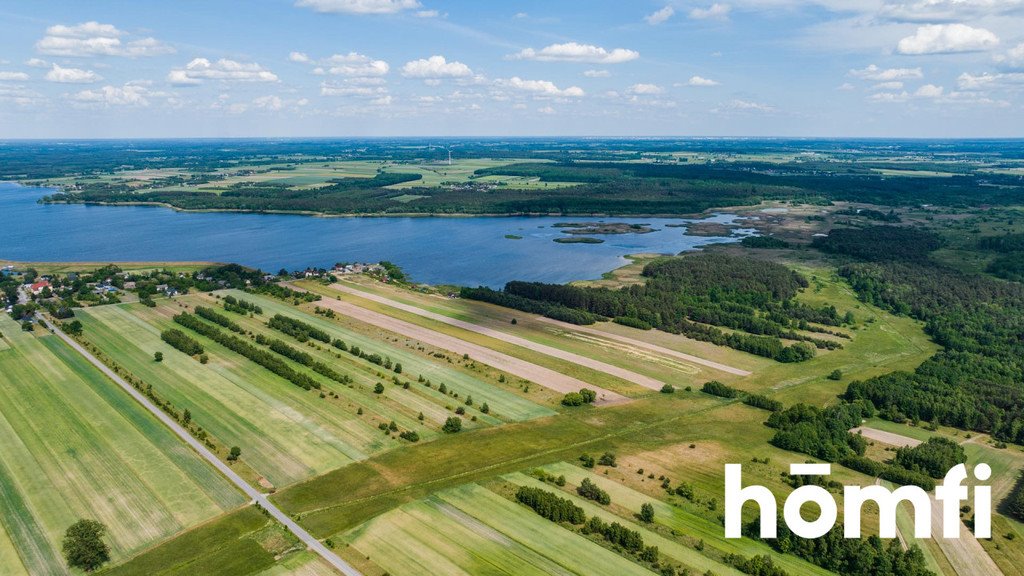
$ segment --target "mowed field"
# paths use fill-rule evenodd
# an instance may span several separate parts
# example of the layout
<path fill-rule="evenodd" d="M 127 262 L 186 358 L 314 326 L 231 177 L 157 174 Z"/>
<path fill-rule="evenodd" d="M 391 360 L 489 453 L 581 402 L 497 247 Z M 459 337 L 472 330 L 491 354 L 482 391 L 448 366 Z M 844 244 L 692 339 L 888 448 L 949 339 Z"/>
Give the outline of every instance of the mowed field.
<path fill-rule="evenodd" d="M 566 477 L 567 485 L 561 488 L 520 472 L 506 474 L 493 481 L 459 486 L 399 507 L 348 532 L 341 538 L 356 550 L 349 553 L 364 555 L 381 569 L 396 576 L 438 573 L 453 574 L 652 574 L 649 570 L 628 560 L 567 527 L 542 518 L 532 510 L 515 502 L 511 497 L 521 485 L 550 491 L 582 508 L 588 518 L 597 516 L 607 523 L 615 522 L 640 534 L 646 546 L 657 546 L 665 564 L 697 574 L 712 573 L 723 576 L 739 576 L 743 574 L 726 561 L 729 554 L 749 556 L 766 554 L 791 574 L 825 576 L 832 573 L 797 558 L 776 553 L 766 545 L 749 540 L 724 540 L 719 524 L 667 501 L 654 498 L 596 474 L 565 462 L 543 467 L 543 472 Z M 604 507 L 577 495 L 575 489 L 585 477 L 610 493 L 612 503 Z M 636 516 L 645 502 L 655 506 L 655 523 L 641 525 Z"/>
<path fill-rule="evenodd" d="M 100 307 L 80 312 L 86 338 L 131 374 L 149 384 L 179 410 L 189 409 L 194 421 L 224 446 L 240 446 L 244 462 L 277 488 L 408 443 L 395 434 L 382 432 L 377 426 L 394 421 L 402 430 L 415 430 L 423 442 L 440 435 L 440 426 L 469 395 L 473 397 L 474 407 L 466 407 L 465 426 L 471 428 L 550 415 L 555 412 L 506 389 L 493 385 L 446 361 L 400 343 L 375 340 L 347 330 L 326 319 L 301 312 L 287 304 L 238 292 L 239 296 L 261 305 L 265 314 L 255 318 L 224 312 L 250 332 L 284 340 L 353 379 L 348 386 L 321 376 L 288 360 L 293 369 L 304 371 L 320 382 L 326 395 L 301 389 L 240 355 L 192 332 L 211 358 L 206 366 L 174 349 L 160 340 L 160 331 L 176 326 L 171 317 L 198 304 L 216 308 L 218 300 L 210 295 L 189 296 L 172 301 L 162 300 L 155 309 L 136 304 Z M 305 345 L 265 326 L 265 321 L 278 312 L 314 325 L 368 353 L 377 353 L 403 365 L 402 380 L 410 382 L 409 389 L 393 384 L 393 372 L 334 349 Z M 372 392 L 378 382 L 387 387 L 383 395 Z M 164 362 L 153 362 L 156 350 L 164 353 Z M 490 415 L 478 411 L 484 401 L 490 406 Z M 417 381 L 420 375 L 434 384 L 429 388 Z M 448 393 L 439 392 L 440 384 L 445 382 Z"/>
<path fill-rule="evenodd" d="M 133 400 L 53 335 L 24 333 L 6 314 L 0 317 L 0 330 L 7 345 L 0 353 L 0 568 L 2 575 L 67 573 L 59 545 L 65 529 L 80 518 L 96 519 L 106 524 L 115 561 L 244 504 L 244 497 Z"/>

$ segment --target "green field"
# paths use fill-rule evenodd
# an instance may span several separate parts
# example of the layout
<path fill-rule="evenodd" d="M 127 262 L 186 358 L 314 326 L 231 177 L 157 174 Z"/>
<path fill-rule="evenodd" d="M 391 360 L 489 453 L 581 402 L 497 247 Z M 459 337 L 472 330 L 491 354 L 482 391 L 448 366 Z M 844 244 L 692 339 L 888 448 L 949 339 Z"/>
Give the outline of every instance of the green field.
<path fill-rule="evenodd" d="M 244 497 L 134 401 L 55 336 L 26 334 L 5 315 L 0 316 L 0 331 L 11 346 L 0 354 L 0 459 L 0 574 L 62 574 L 65 570 L 59 543 L 65 529 L 79 518 L 96 518 L 107 525 L 114 559 L 121 558 L 243 504 Z"/>
<path fill-rule="evenodd" d="M 488 416 L 473 410 L 479 422 L 466 421 L 467 428 L 552 414 L 550 410 L 442 364 L 425 359 L 427 354 L 373 340 L 341 329 L 329 321 L 303 313 L 273 300 L 243 295 L 264 307 L 265 317 L 281 311 L 320 327 L 362 349 L 386 355 L 405 366 L 404 378 L 413 380 L 409 390 L 394 385 L 379 367 L 346 354 L 306 347 L 301 349 L 353 378 L 352 388 L 316 375 L 323 388 L 338 395 L 323 398 L 315 391 L 305 391 L 214 342 L 197 335 L 211 359 L 206 366 L 161 342 L 159 332 L 173 326 L 170 316 L 182 310 L 183 302 L 217 305 L 211 297 L 189 297 L 151 309 L 140 305 L 121 305 L 96 308 L 79 313 L 88 340 L 179 408 L 191 410 L 194 421 L 205 429 L 224 446 L 240 446 L 244 461 L 274 486 L 284 486 L 407 443 L 395 434 L 383 434 L 377 424 L 394 421 L 404 430 L 415 430 L 424 442 L 438 435 L 440 426 L 458 401 L 415 382 L 418 374 L 446 384 L 481 404 L 487 401 L 494 411 Z M 270 331 L 261 320 L 234 316 L 246 329 L 287 340 L 287 336 Z M 384 395 L 373 394 L 373 386 L 380 381 L 388 387 Z M 166 360 L 157 364 L 152 358 L 155 351 L 163 351 Z M 417 414 L 424 413 L 424 422 L 417 421 Z"/>

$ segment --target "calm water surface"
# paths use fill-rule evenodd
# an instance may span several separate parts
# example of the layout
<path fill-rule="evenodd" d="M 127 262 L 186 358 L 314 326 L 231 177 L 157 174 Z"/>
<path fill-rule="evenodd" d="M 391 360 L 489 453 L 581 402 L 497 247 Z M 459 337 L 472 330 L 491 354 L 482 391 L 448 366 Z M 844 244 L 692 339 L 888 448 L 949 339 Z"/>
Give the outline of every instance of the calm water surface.
<path fill-rule="evenodd" d="M 595 278 L 626 263 L 625 255 L 644 252 L 677 253 L 714 242 L 733 242 L 739 239 L 685 236 L 685 229 L 664 227 L 694 220 L 654 218 L 608 218 L 609 222 L 648 223 L 658 231 L 647 234 L 603 235 L 604 244 L 558 244 L 552 239 L 566 235 L 551 226 L 557 222 L 589 221 L 595 219 L 551 217 L 407 218 L 322 218 L 294 215 L 229 213 L 187 213 L 159 207 L 60 205 L 39 205 L 36 200 L 53 190 L 0 183 L 0 259 L 27 261 L 204 261 L 235 262 L 269 271 L 314 267 L 329 267 L 336 262 L 374 262 L 387 259 L 401 265 L 417 282 L 499 286 L 512 279 L 558 282 Z M 733 221 L 733 215 L 718 215 L 706 220 L 727 223 Z M 508 234 L 522 236 L 521 240 L 505 239 Z M 753 233 L 745 228 L 740 235 Z"/>

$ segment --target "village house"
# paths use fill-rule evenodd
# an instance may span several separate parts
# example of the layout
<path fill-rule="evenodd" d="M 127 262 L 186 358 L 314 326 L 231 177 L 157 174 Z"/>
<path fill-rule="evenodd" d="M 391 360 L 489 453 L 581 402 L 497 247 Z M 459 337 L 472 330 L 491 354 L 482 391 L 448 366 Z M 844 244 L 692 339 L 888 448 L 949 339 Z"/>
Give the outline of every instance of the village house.
<path fill-rule="evenodd" d="M 35 283 L 30 286 L 30 291 L 32 294 L 37 296 L 43 292 L 43 290 L 50 287 L 50 283 L 46 280 L 42 280 Z"/>

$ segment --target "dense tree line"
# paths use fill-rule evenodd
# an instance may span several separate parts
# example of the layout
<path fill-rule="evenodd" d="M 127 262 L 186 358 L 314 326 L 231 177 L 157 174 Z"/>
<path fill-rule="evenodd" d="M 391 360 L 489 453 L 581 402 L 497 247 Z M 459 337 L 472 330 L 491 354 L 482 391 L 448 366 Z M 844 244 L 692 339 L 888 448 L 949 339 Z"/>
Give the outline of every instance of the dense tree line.
<path fill-rule="evenodd" d="M 770 443 L 780 448 L 803 453 L 831 462 L 837 462 L 847 456 L 854 455 L 863 456 L 867 443 L 862 437 L 850 433 L 849 430 L 860 425 L 862 418 L 869 415 L 862 404 L 842 404 L 821 409 L 817 407 L 804 404 L 797 404 L 787 409 L 772 413 L 765 424 L 777 430 Z"/>
<path fill-rule="evenodd" d="M 555 522 L 565 522 L 578 525 L 585 523 L 584 510 L 567 499 L 558 496 L 554 493 L 533 487 L 523 486 L 516 491 L 516 500 L 532 509 L 542 517 Z"/>
<path fill-rule="evenodd" d="M 282 341 L 277 339 L 269 339 L 262 335 L 257 335 L 256 340 L 258 344 L 265 345 L 269 347 L 272 351 L 303 365 L 310 367 L 314 371 L 326 377 L 343 384 L 348 384 L 352 382 L 351 377 L 339 373 L 325 363 L 315 360 L 310 354 L 294 348 Z"/>
<path fill-rule="evenodd" d="M 239 325 L 229 318 L 210 308 L 200 306 L 196 306 L 194 310 L 195 314 L 209 321 L 228 329 L 233 332 L 238 333 L 244 333 L 244 329 Z"/>
<path fill-rule="evenodd" d="M 251 288 L 252 292 L 268 295 L 282 300 L 296 302 L 313 302 L 321 300 L 321 295 L 310 292 L 300 291 L 294 290 L 288 287 L 273 283 L 267 283 Z"/>
<path fill-rule="evenodd" d="M 858 539 L 844 537 L 842 524 L 838 524 L 823 537 L 812 539 L 801 538 L 790 531 L 784 520 L 780 518 L 777 523 L 778 529 L 777 538 L 764 540 L 775 550 L 795 555 L 821 567 L 844 576 L 935 576 L 927 567 L 925 557 L 915 544 L 904 551 L 898 538 L 886 543 L 876 536 Z M 744 532 L 747 537 L 760 540 L 760 518 L 745 526 Z"/>
<path fill-rule="evenodd" d="M 201 344 L 181 331 L 176 329 L 171 329 L 161 332 L 161 338 L 162 340 L 176 349 L 190 356 L 201 354 L 205 351 Z"/>
<path fill-rule="evenodd" d="M 966 462 L 966 455 L 963 447 L 950 439 L 939 437 L 931 437 L 928 441 L 913 447 L 900 447 L 893 462 L 911 471 L 926 474 L 936 479 L 943 478 L 950 469 L 959 464 Z"/>
<path fill-rule="evenodd" d="M 705 393 L 724 398 L 731 399 L 737 398 L 740 394 L 740 391 L 715 380 L 703 383 L 701 390 Z"/>
<path fill-rule="evenodd" d="M 590 500 L 592 500 L 604 505 L 610 504 L 611 500 L 609 494 L 598 486 L 585 477 L 576 490 L 579 495 Z"/>
<path fill-rule="evenodd" d="M 320 383 L 306 374 L 294 370 L 276 355 L 256 347 L 241 339 L 234 336 L 222 333 L 218 328 L 205 323 L 195 316 L 187 313 L 181 313 L 173 317 L 175 322 L 198 333 L 243 356 L 283 378 L 304 389 L 321 388 Z"/>
<path fill-rule="evenodd" d="M 1019 521 L 1024 521 L 1024 474 L 1018 473 L 1019 475 L 1013 489 L 1001 505 L 1003 511 Z"/>
<path fill-rule="evenodd" d="M 291 336 L 300 342 L 305 342 L 311 338 L 329 344 L 332 342 L 331 336 L 325 331 L 302 321 L 279 314 L 275 314 L 270 320 L 267 325 L 271 328 L 279 331 Z"/>
<path fill-rule="evenodd" d="M 759 395 L 747 394 L 743 400 L 744 404 L 754 407 L 759 408 L 773 412 L 781 411 L 784 407 L 782 402 L 763 395 Z"/>
<path fill-rule="evenodd" d="M 251 313 L 260 315 L 264 312 L 261 307 L 253 303 L 243 299 L 239 299 L 230 295 L 224 296 L 223 305 L 226 311 L 247 315 Z"/>

